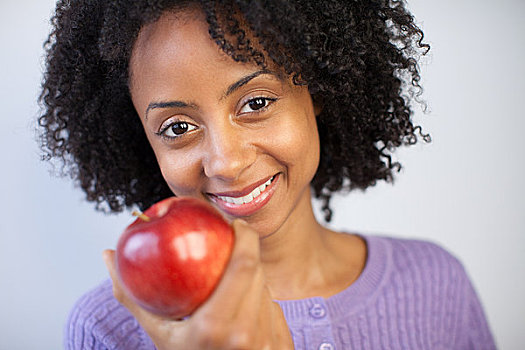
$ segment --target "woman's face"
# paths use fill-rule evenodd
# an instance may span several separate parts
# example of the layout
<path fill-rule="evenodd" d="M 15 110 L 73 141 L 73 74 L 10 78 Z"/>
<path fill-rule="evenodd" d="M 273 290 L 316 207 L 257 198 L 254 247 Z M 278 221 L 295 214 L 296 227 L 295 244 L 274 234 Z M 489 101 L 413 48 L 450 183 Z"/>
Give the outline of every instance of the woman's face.
<path fill-rule="evenodd" d="M 264 237 L 277 231 L 288 220 L 301 220 L 303 204 L 310 201 L 309 185 L 316 171 L 319 160 L 319 140 L 312 99 L 306 87 L 299 87 L 269 71 L 263 71 L 257 65 L 238 63 L 222 52 L 209 37 L 208 26 L 200 12 L 187 10 L 177 14 L 169 13 L 142 29 L 134 46 L 130 64 L 131 78 L 130 90 L 133 102 L 143 124 L 146 135 L 153 149 L 164 178 L 175 195 L 197 197 L 210 202 L 230 219 L 240 217 L 249 222 Z"/>

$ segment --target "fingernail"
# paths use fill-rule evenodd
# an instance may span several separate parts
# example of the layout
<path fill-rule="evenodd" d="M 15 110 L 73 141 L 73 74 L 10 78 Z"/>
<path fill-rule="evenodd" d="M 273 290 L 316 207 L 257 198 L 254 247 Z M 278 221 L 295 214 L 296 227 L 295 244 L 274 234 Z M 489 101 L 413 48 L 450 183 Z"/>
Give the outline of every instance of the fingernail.
<path fill-rule="evenodd" d="M 244 220 L 239 218 L 237 219 L 236 219 L 233 221 L 234 223 L 237 222 L 243 225 L 248 226 L 248 223 Z"/>
<path fill-rule="evenodd" d="M 109 265 L 111 258 L 111 250 L 107 249 L 102 252 L 102 257 L 106 266 L 110 266 Z"/>

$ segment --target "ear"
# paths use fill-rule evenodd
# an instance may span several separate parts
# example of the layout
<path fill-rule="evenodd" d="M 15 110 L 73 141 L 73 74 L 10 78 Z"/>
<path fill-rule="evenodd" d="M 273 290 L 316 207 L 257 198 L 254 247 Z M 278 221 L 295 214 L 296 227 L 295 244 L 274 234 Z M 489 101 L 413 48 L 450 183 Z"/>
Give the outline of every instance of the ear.
<path fill-rule="evenodd" d="M 318 117 L 322 111 L 323 109 L 323 104 L 320 99 L 315 97 L 316 96 L 312 96 L 312 99 L 314 111 L 315 116 Z"/>
<path fill-rule="evenodd" d="M 314 103 L 314 113 L 316 117 L 318 117 L 322 111 L 322 106 L 318 103 Z"/>

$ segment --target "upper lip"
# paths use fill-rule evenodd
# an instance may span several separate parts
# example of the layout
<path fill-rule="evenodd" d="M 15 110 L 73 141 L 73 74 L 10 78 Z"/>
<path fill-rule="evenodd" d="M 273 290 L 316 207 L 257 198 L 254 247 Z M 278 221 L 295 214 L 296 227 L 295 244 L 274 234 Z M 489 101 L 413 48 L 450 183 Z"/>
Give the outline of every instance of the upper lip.
<path fill-rule="evenodd" d="M 210 195 L 217 196 L 238 197 L 242 197 L 247 195 L 253 191 L 256 187 L 258 187 L 266 182 L 270 179 L 276 175 L 271 175 L 248 186 L 240 190 L 236 190 L 224 192 L 216 193 L 207 193 Z"/>

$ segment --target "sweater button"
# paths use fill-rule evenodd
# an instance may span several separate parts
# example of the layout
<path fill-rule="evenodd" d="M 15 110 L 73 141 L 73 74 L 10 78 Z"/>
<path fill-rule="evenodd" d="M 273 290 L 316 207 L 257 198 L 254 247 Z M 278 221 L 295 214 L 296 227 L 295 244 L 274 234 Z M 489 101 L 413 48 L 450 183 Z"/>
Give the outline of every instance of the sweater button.
<path fill-rule="evenodd" d="M 318 304 L 314 304 L 311 308 L 309 312 L 312 317 L 317 318 L 321 318 L 325 317 L 326 313 L 326 311 L 324 307 L 322 305 Z"/>
<path fill-rule="evenodd" d="M 320 345 L 318 349 L 321 350 L 334 350 L 335 348 L 332 343 L 325 342 Z"/>

